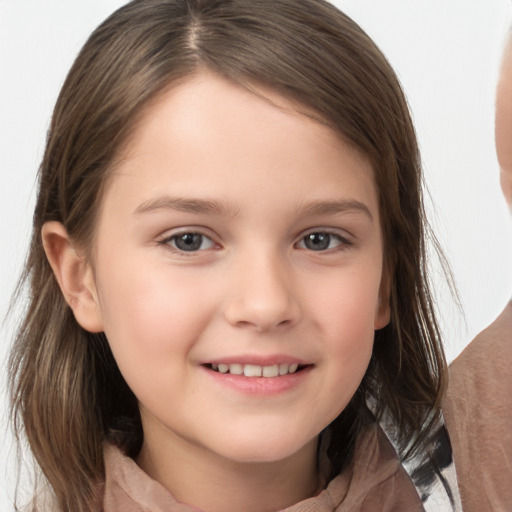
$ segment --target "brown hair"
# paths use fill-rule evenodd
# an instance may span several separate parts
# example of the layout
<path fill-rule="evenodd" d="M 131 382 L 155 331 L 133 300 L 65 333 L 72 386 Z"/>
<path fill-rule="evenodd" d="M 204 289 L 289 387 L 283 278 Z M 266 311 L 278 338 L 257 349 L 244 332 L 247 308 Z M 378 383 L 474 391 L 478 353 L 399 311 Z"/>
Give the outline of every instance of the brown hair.
<path fill-rule="evenodd" d="M 367 396 L 376 398 L 378 416 L 387 411 L 397 424 L 402 454 L 409 448 L 422 447 L 439 414 L 440 397 L 444 384 L 446 368 L 425 270 L 426 225 L 421 194 L 421 171 L 416 138 L 404 95 L 394 72 L 374 43 L 353 21 L 324 0 L 135 0 L 115 12 L 90 36 L 71 69 L 56 104 L 39 175 L 39 188 L 30 250 L 22 282 L 30 282 L 30 302 L 10 360 L 13 415 L 17 432 L 24 430 L 36 459 L 55 495 L 58 511 L 92 511 L 104 478 L 102 443 L 113 439 L 134 456 L 143 442 L 137 402 L 120 374 L 104 336 L 88 333 L 77 324 L 61 293 L 42 248 L 41 229 L 46 221 L 59 220 L 76 243 L 86 248 L 90 242 L 105 183 L 123 144 L 127 141 L 144 109 L 170 84 L 188 77 L 202 67 L 248 88 L 261 84 L 301 104 L 371 159 L 378 188 L 385 248 L 385 264 L 391 276 L 391 322 L 376 333 L 372 360 L 360 388 L 345 411 L 329 426 L 333 432 L 329 453 L 335 473 L 349 461 L 357 434 L 362 429 Z"/>

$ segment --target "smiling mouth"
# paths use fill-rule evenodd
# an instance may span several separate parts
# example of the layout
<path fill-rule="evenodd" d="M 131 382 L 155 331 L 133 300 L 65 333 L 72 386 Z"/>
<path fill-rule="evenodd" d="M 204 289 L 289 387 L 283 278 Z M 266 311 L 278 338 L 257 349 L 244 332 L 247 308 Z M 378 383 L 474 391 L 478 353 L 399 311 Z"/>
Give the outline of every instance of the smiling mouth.
<path fill-rule="evenodd" d="M 248 377 L 261 377 L 270 378 L 279 377 L 299 372 L 311 365 L 303 365 L 295 363 L 288 364 L 286 363 L 278 364 L 267 366 L 262 366 L 250 364 L 234 364 L 214 363 L 204 365 L 209 369 L 218 373 L 236 375 Z"/>

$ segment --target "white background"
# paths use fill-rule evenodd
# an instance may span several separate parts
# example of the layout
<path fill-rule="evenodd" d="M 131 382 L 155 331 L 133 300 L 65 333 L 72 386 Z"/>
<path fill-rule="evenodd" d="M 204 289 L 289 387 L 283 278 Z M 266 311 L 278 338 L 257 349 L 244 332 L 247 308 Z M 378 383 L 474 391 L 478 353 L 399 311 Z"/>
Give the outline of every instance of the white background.
<path fill-rule="evenodd" d="M 472 337 L 495 318 L 512 294 L 512 227 L 508 210 L 500 192 L 493 136 L 494 92 L 501 52 L 511 17 L 511 3 L 506 0 L 339 0 L 335 3 L 362 25 L 386 54 L 398 73 L 410 102 L 422 150 L 426 178 L 433 205 L 429 207 L 432 223 L 452 266 L 465 314 L 465 321 L 454 305 L 448 289 L 437 278 L 435 287 L 445 333 L 448 358 L 452 360 Z M 5 315 L 14 284 L 22 266 L 29 235 L 34 198 L 34 177 L 44 146 L 45 135 L 54 101 L 74 57 L 90 32 L 111 12 L 125 2 L 117 0 L 0 0 L 0 316 Z M 8 498 L 12 497 L 15 479 L 12 440 L 7 430 L 7 404 L 0 396 L 0 482 L 8 482 L 5 487 L 0 483 L 0 511 L 12 511 Z M 2 328 L 0 339 L 0 361 L 5 360 L 17 316 L 13 314 Z M 6 388 L 3 368 L 1 388 Z M 437 266 L 433 273 L 441 275 Z"/>

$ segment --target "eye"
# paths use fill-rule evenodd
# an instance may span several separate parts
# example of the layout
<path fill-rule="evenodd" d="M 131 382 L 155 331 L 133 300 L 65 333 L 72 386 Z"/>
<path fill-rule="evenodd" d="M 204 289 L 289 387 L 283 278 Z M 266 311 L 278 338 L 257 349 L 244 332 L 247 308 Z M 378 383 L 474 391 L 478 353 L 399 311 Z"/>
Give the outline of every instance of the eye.
<path fill-rule="evenodd" d="M 213 248 L 215 244 L 210 238 L 200 233 L 192 232 L 183 232 L 167 238 L 160 243 L 168 245 L 172 248 L 184 252 L 192 252 L 205 250 Z"/>
<path fill-rule="evenodd" d="M 314 251 L 324 251 L 342 246 L 348 246 L 352 244 L 345 238 L 337 234 L 326 232 L 322 232 L 312 232 L 303 237 L 298 244 L 298 247 L 302 249 L 306 249 Z"/>

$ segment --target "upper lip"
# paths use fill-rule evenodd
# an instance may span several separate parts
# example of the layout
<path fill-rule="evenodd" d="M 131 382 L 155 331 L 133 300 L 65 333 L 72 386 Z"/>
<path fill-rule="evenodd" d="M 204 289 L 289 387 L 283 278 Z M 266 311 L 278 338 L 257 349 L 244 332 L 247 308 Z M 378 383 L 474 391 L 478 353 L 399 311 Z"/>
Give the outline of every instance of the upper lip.
<path fill-rule="evenodd" d="M 219 357 L 209 360 L 205 360 L 200 364 L 235 364 L 250 365 L 263 366 L 261 367 L 283 364 L 291 364 L 306 365 L 311 363 L 296 357 L 279 354 L 266 356 L 245 354 L 236 356 Z"/>

